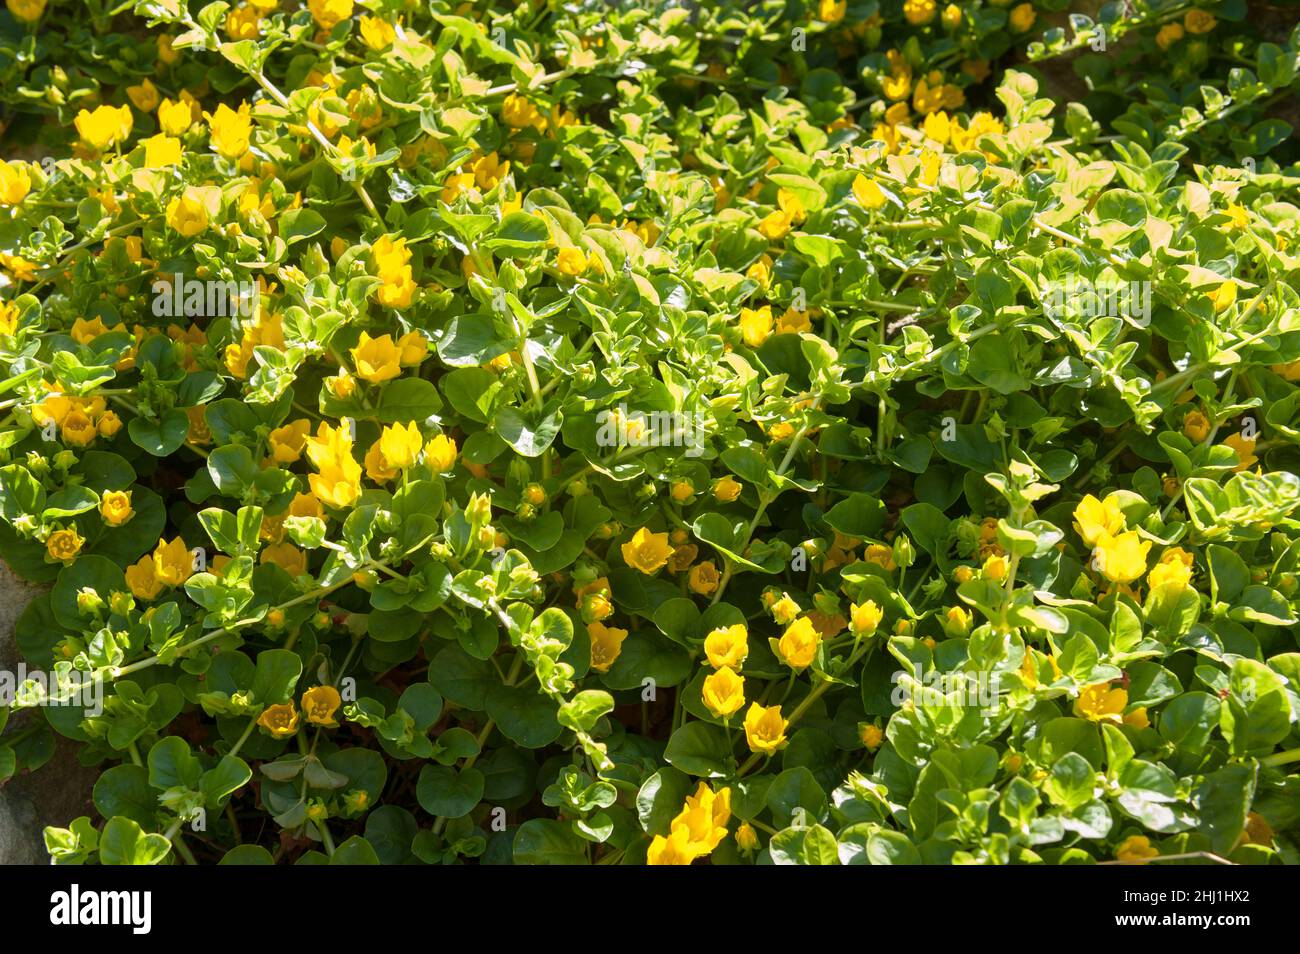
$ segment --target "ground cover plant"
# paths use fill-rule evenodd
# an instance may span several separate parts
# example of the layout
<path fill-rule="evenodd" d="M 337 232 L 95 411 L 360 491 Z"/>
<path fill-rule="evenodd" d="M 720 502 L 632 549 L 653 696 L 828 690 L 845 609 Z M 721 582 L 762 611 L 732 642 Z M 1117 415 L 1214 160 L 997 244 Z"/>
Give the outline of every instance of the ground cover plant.
<path fill-rule="evenodd" d="M 0 709 L 0 779 L 42 768 L 62 735 L 100 772 L 91 815 L 44 832 L 58 864 L 900 864 L 1283 863 L 1298 860 L 1300 679 L 1300 333 L 1295 7 L 1254 4 L 995 2 L 530 3 L 8 0 L 0 21 L 0 371 L 0 555 L 19 574 L 51 586 L 25 610 L 15 635 L 25 661 Z"/>

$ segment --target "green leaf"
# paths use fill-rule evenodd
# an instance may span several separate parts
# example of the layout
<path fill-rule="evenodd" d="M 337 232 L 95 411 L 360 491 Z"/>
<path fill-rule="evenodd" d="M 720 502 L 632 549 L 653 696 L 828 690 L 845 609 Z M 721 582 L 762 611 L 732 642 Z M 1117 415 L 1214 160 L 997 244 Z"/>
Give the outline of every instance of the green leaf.
<path fill-rule="evenodd" d="M 165 457 L 173 453 L 184 443 L 189 431 L 189 419 L 185 412 L 177 407 L 164 413 L 159 421 L 149 421 L 142 417 L 133 417 L 128 424 L 128 432 L 133 442 L 139 447 L 156 457 Z"/>
<path fill-rule="evenodd" d="M 288 210 L 280 214 L 277 221 L 279 236 L 288 246 L 316 235 L 325 229 L 327 222 L 321 214 L 311 209 L 302 208 Z"/>
<path fill-rule="evenodd" d="M 401 378 L 385 384 L 375 414 L 380 423 L 393 423 L 422 422 L 437 413 L 442 408 L 442 401 L 435 386 L 431 382 L 418 378 Z"/>
<path fill-rule="evenodd" d="M 527 865 L 588 865 L 587 844 L 573 830 L 570 825 L 550 819 L 535 818 L 524 822 L 515 834 L 513 842 L 513 856 L 516 864 Z"/>
<path fill-rule="evenodd" d="M 734 759 L 723 728 L 705 722 L 695 721 L 680 727 L 671 735 L 663 757 L 675 768 L 687 774 L 709 778 L 725 777 L 734 767 Z"/>
<path fill-rule="evenodd" d="M 420 772 L 416 792 L 419 803 L 431 815 L 449 818 L 458 818 L 467 814 L 482 800 L 485 782 L 484 777 L 477 769 L 470 768 L 459 771 L 453 768 L 439 765 L 425 765 Z"/>
<path fill-rule="evenodd" d="M 110 819 L 102 832 L 99 843 L 99 858 L 102 865 L 155 865 L 162 861 L 171 849 L 171 843 L 161 834 L 144 832 L 139 824 L 127 817 L 117 816 Z"/>

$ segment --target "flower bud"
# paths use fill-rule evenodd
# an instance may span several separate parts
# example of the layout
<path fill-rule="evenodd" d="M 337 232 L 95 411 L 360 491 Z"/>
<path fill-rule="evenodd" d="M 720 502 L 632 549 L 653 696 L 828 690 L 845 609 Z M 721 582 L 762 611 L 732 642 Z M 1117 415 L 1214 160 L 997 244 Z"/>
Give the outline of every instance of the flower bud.
<path fill-rule="evenodd" d="M 105 604 L 103 600 L 94 589 L 87 587 L 78 591 L 76 599 L 79 614 L 87 616 L 99 616 L 105 608 Z"/>

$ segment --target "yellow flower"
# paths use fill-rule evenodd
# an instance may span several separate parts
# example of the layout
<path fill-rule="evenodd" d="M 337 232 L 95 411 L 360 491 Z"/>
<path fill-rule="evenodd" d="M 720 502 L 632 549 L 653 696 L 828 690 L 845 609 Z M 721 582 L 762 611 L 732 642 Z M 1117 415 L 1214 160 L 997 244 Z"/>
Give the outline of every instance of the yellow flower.
<path fill-rule="evenodd" d="M 707 709 L 716 717 L 726 720 L 744 705 L 744 679 L 729 667 L 724 666 L 705 678 L 702 685 L 702 698 Z"/>
<path fill-rule="evenodd" d="M 13 206 L 20 204 L 30 191 L 31 185 L 31 176 L 26 164 L 19 162 L 9 162 L 0 160 L 0 205 Z"/>
<path fill-rule="evenodd" d="M 670 823 L 670 830 L 674 835 L 681 831 L 686 833 L 689 852 L 697 857 L 710 854 L 727 835 L 727 824 L 731 817 L 730 804 L 730 789 L 725 787 L 714 793 L 705 782 L 701 781 L 694 795 L 688 796 L 681 811 Z"/>
<path fill-rule="evenodd" d="M 310 495 L 299 492 L 294 497 L 290 504 L 288 511 L 288 516 L 324 518 L 324 511 L 319 500 Z"/>
<path fill-rule="evenodd" d="M 306 440 L 306 450 L 309 460 L 318 467 L 344 467 L 347 461 L 352 460 L 352 448 L 353 440 L 349 428 L 341 424 L 336 427 L 323 420 L 318 426 L 317 433 Z"/>
<path fill-rule="evenodd" d="M 947 144 L 951 136 L 952 124 L 946 112 L 941 110 L 927 115 L 922 126 L 925 136 L 941 144 Z M 938 156 L 929 153 L 925 158 L 931 162 L 938 161 Z M 927 176 L 927 180 L 931 183 L 935 180 L 932 176 Z M 934 156 L 933 160 L 929 160 L 929 156 Z"/>
<path fill-rule="evenodd" d="M 1187 12 L 1184 18 L 1183 24 L 1187 32 L 1194 35 L 1204 34 L 1213 30 L 1217 25 L 1217 19 L 1206 10 L 1194 9 Z"/>
<path fill-rule="evenodd" d="M 258 10 L 253 6 L 241 6 L 228 12 L 224 25 L 227 36 L 234 41 L 247 39 L 252 40 L 259 36 L 261 16 Z"/>
<path fill-rule="evenodd" d="M 1248 227 L 1250 220 L 1249 211 L 1244 207 L 1235 203 L 1231 203 L 1224 211 L 1229 216 L 1231 228 L 1237 231 L 1243 230 Z"/>
<path fill-rule="evenodd" d="M 173 37 L 164 34 L 157 37 L 157 50 L 158 58 L 163 64 L 170 65 L 176 62 L 179 57 L 179 53 L 173 48 Z"/>
<path fill-rule="evenodd" d="M 429 353 L 428 344 L 423 335 L 416 331 L 412 331 L 401 337 L 397 343 L 400 353 L 400 364 L 404 367 L 416 366 L 423 362 Z"/>
<path fill-rule="evenodd" d="M 107 524 L 112 527 L 119 527 L 129 521 L 134 514 L 131 504 L 131 491 L 108 491 L 102 495 L 100 505 L 100 512 Z"/>
<path fill-rule="evenodd" d="M 169 543 L 164 538 L 160 540 L 153 554 L 154 574 L 157 580 L 165 586 L 174 586 L 183 584 L 193 573 L 193 555 L 182 538 L 178 536 Z"/>
<path fill-rule="evenodd" d="M 1213 291 L 1208 294 L 1216 313 L 1220 313 L 1226 310 L 1235 303 L 1237 295 L 1237 287 L 1234 281 L 1225 281 Z"/>
<path fill-rule="evenodd" d="M 47 559 L 52 562 L 60 562 L 66 565 L 71 564 L 79 553 L 85 541 L 74 528 L 57 530 L 50 534 L 46 541 Z"/>
<path fill-rule="evenodd" d="M 557 254 L 557 268 L 563 274 L 571 277 L 575 277 L 582 274 L 588 267 L 587 258 L 580 249 L 573 247 L 566 247 L 559 250 Z"/>
<path fill-rule="evenodd" d="M 875 632 L 883 617 L 883 611 L 874 601 L 868 600 L 861 604 L 851 604 L 851 626 L 855 635 L 870 635 Z"/>
<path fill-rule="evenodd" d="M 913 76 L 909 68 L 892 70 L 890 75 L 881 79 L 882 93 L 887 99 L 897 101 L 907 100 L 912 88 Z M 879 135 L 874 138 L 883 138 Z"/>
<path fill-rule="evenodd" d="M 792 623 L 779 640 L 774 640 L 774 650 L 781 661 L 796 671 L 805 669 L 814 662 L 821 638 L 809 617 L 801 617 Z"/>
<path fill-rule="evenodd" d="M 394 27 L 386 21 L 376 17 L 364 16 L 360 17 L 360 35 L 365 45 L 372 51 L 379 52 L 391 46 L 396 36 Z"/>
<path fill-rule="evenodd" d="M 860 726 L 860 739 L 865 747 L 871 751 L 875 751 L 882 743 L 884 738 L 884 734 L 880 727 L 873 723 L 867 723 Z"/>
<path fill-rule="evenodd" d="M 953 606 L 948 609 L 940 621 L 941 626 L 948 635 L 957 638 L 965 636 L 970 631 L 972 620 L 972 614 L 960 606 Z"/>
<path fill-rule="evenodd" d="M 410 264 L 411 253 L 407 248 L 405 238 L 393 239 L 386 235 L 376 240 L 371 247 L 371 256 L 377 275 L 383 283 L 377 290 L 377 297 L 380 303 L 388 307 L 402 308 L 410 305 L 416 289 Z"/>
<path fill-rule="evenodd" d="M 905 0 L 903 7 L 904 16 L 911 25 L 918 26 L 927 24 L 933 20 L 936 14 L 937 6 L 935 0 Z"/>
<path fill-rule="evenodd" d="M 818 7 L 817 19 L 825 23 L 836 24 L 843 20 L 847 9 L 847 0 L 819 0 Z"/>
<path fill-rule="evenodd" d="M 33 23 L 40 19 L 46 6 L 46 0 L 6 0 L 6 7 L 16 20 L 26 23 Z"/>
<path fill-rule="evenodd" d="M 333 375 L 325 379 L 324 384 L 331 394 L 340 399 L 347 398 L 355 391 L 356 383 L 355 379 L 345 368 L 341 368 L 337 375 Z"/>
<path fill-rule="evenodd" d="M 1148 586 L 1153 590 L 1162 587 L 1169 587 L 1174 593 L 1181 593 L 1190 583 L 1193 571 L 1193 555 L 1176 546 L 1167 550 L 1162 554 L 1159 562 L 1152 569 L 1147 578 Z"/>
<path fill-rule="evenodd" d="M 352 16 L 353 10 L 353 0 L 308 0 L 308 7 L 316 23 L 325 30 L 331 30 L 340 22 Z"/>
<path fill-rule="evenodd" d="M 1158 857 L 1160 853 L 1158 849 L 1151 845 L 1147 836 L 1133 835 L 1125 839 L 1116 849 L 1116 859 L 1123 862 L 1143 864 L 1152 858 Z"/>
<path fill-rule="evenodd" d="M 778 205 L 781 210 L 787 213 L 794 224 L 801 224 L 806 220 L 807 214 L 801 199 L 792 191 L 781 187 L 778 191 Z"/>
<path fill-rule="evenodd" d="M 1128 531 L 1115 536 L 1105 536 L 1097 542 L 1095 553 L 1096 566 L 1107 579 L 1116 583 L 1129 583 L 1139 578 L 1146 570 L 1146 557 L 1152 545 L 1150 541 L 1144 541 L 1136 531 Z"/>
<path fill-rule="evenodd" d="M 366 472 L 375 482 L 382 483 L 394 479 L 401 470 L 413 466 L 417 459 L 423 443 L 418 427 L 413 421 L 404 426 L 400 424 L 386 426 L 367 454 L 365 460 Z"/>
<path fill-rule="evenodd" d="M 120 107 L 101 105 L 92 112 L 85 109 L 80 110 L 74 120 L 75 127 L 82 141 L 95 150 L 103 150 L 126 139 L 132 130 L 133 120 L 130 107 L 124 105 Z"/>
<path fill-rule="evenodd" d="M 158 134 L 140 141 L 145 150 L 145 168 L 164 168 L 181 163 L 182 153 L 181 143 L 179 139 L 162 134 Z"/>
<path fill-rule="evenodd" d="M 786 626 L 790 625 L 800 613 L 800 606 L 787 594 L 783 593 L 779 599 L 773 602 L 769 609 L 778 625 Z"/>
<path fill-rule="evenodd" d="M 343 508 L 350 507 L 360 495 L 360 466 L 354 462 L 321 468 L 320 473 L 309 475 L 309 483 L 313 494 L 323 503 L 332 507 Z"/>
<path fill-rule="evenodd" d="M 870 544 L 864 549 L 863 556 L 864 561 L 875 563 L 888 571 L 896 569 L 897 565 L 894 559 L 892 547 L 881 544 Z"/>
<path fill-rule="evenodd" d="M 300 715 L 291 702 L 269 706 L 263 711 L 257 720 L 257 724 L 268 731 L 271 736 L 278 739 L 286 738 L 295 734 L 299 725 Z"/>
<path fill-rule="evenodd" d="M 223 103 L 219 105 L 215 113 L 204 113 L 210 132 L 210 140 L 213 147 L 220 155 L 232 159 L 240 159 L 248 150 L 252 128 L 251 109 L 248 103 L 242 103 L 237 111 Z"/>
<path fill-rule="evenodd" d="M 690 833 L 684 826 L 670 832 L 668 836 L 656 835 L 647 849 L 647 866 L 689 865 L 699 856 L 690 842 Z"/>
<path fill-rule="evenodd" d="M 508 173 L 510 165 L 509 161 L 500 162 L 498 154 L 494 151 L 474 161 L 473 167 L 474 181 L 480 191 L 485 193 L 497 186 Z"/>
<path fill-rule="evenodd" d="M 770 213 L 759 223 L 758 231 L 771 241 L 776 241 L 780 239 L 790 230 L 792 223 L 792 217 L 787 211 L 777 209 Z"/>
<path fill-rule="evenodd" d="M 361 467 L 352 456 L 352 441 L 348 428 L 341 426 L 334 428 L 326 422 L 320 422 L 316 436 L 307 440 L 307 455 L 321 473 L 308 476 L 313 495 L 320 501 L 333 507 L 349 507 L 360 494 Z"/>
<path fill-rule="evenodd" d="M 1234 471 L 1242 471 L 1258 462 L 1258 458 L 1254 452 L 1257 441 L 1256 437 L 1246 438 L 1240 433 L 1230 435 L 1222 443 L 1229 447 L 1237 454 L 1239 461 L 1234 467 Z"/>
<path fill-rule="evenodd" d="M 962 19 L 962 13 L 960 8 L 954 4 L 949 4 L 944 10 L 942 14 L 942 22 L 944 27 L 949 30 L 955 30 L 960 26 Z"/>
<path fill-rule="evenodd" d="M 273 564 L 283 569 L 292 577 L 301 576 L 307 574 L 307 554 L 292 544 L 287 542 L 267 546 L 263 551 L 259 559 L 260 564 Z"/>
<path fill-rule="evenodd" d="M 458 451 L 455 441 L 445 435 L 438 435 L 426 444 L 426 459 L 432 470 L 438 473 L 445 473 L 451 471 L 455 465 Z"/>
<path fill-rule="evenodd" d="M 1073 707 L 1075 715 L 1093 722 L 1109 721 L 1118 724 L 1128 700 L 1127 691 L 1122 688 L 1110 688 L 1109 683 L 1099 683 L 1085 687 L 1081 692 Z"/>
<path fill-rule="evenodd" d="M 780 704 L 765 708 L 754 701 L 747 710 L 744 722 L 747 743 L 751 751 L 769 756 L 788 745 L 785 733 L 788 723 L 782 716 Z"/>
<path fill-rule="evenodd" d="M 1211 424 L 1205 414 L 1198 410 L 1192 410 L 1183 418 L 1183 433 L 1192 441 L 1198 443 L 1204 441 L 1208 436 L 1211 429 Z"/>
<path fill-rule="evenodd" d="M 883 207 L 887 201 L 887 197 L 876 182 L 862 174 L 858 174 L 853 182 L 852 189 L 854 195 L 858 202 L 864 209 L 873 210 Z"/>
<path fill-rule="evenodd" d="M 776 322 L 775 334 L 797 334 L 811 331 L 812 327 L 808 312 L 789 307 Z"/>
<path fill-rule="evenodd" d="M 764 305 L 756 309 L 742 308 L 739 319 L 739 324 L 743 339 L 748 346 L 758 348 L 771 334 L 773 318 L 770 306 Z"/>
<path fill-rule="evenodd" d="M 690 499 L 694 494 L 694 488 L 692 484 L 689 480 L 680 480 L 672 483 L 670 487 L 670 495 L 671 499 L 678 503 L 683 503 Z"/>
<path fill-rule="evenodd" d="M 668 541 L 668 533 L 655 533 L 643 527 L 637 530 L 631 540 L 622 544 L 621 551 L 627 565 L 647 575 L 654 575 L 665 565 L 673 550 Z"/>
<path fill-rule="evenodd" d="M 401 469 L 409 468 L 415 464 L 424 443 L 416 422 L 408 422 L 405 426 L 398 424 L 389 425 L 384 428 L 378 443 L 385 459 L 389 465 Z"/>
<path fill-rule="evenodd" d="M 590 667 L 597 672 L 608 672 L 621 653 L 621 647 L 628 634 L 628 630 L 607 626 L 597 620 L 587 624 L 590 646 Z"/>
<path fill-rule="evenodd" d="M 1117 494 L 1110 494 L 1103 501 L 1090 494 L 1084 497 L 1074 510 L 1074 528 L 1086 544 L 1090 546 L 1096 545 L 1102 538 L 1117 534 L 1125 529 L 1125 517 L 1119 506 L 1119 498 Z"/>
<path fill-rule="evenodd" d="M 752 853 L 758 849 L 759 845 L 759 839 L 753 827 L 747 822 L 743 822 L 737 829 L 735 834 L 735 838 L 738 848 L 747 854 Z"/>
<path fill-rule="evenodd" d="M 1009 17 L 1009 25 L 1014 32 L 1026 32 L 1032 27 L 1036 19 L 1036 12 L 1030 3 L 1022 3 L 1011 10 Z"/>
<path fill-rule="evenodd" d="M 331 728 L 338 726 L 335 715 L 342 702 L 341 696 L 337 689 L 328 685 L 320 685 L 307 690 L 301 698 L 302 710 L 309 723 Z"/>
<path fill-rule="evenodd" d="M 377 338 L 372 338 L 363 330 L 357 345 L 350 350 L 356 369 L 357 376 L 371 383 L 381 383 L 399 376 L 401 353 L 390 334 L 385 334 Z"/>
<path fill-rule="evenodd" d="M 60 427 L 60 435 L 65 443 L 79 447 L 84 447 L 93 442 L 98 433 L 93 419 L 81 409 L 74 409 L 62 421 Z"/>
<path fill-rule="evenodd" d="M 704 596 L 710 596 L 718 587 L 720 578 L 716 567 L 712 561 L 706 561 L 692 567 L 688 575 L 688 586 L 694 593 Z"/>
<path fill-rule="evenodd" d="M 125 573 L 126 583 L 134 596 L 143 600 L 154 600 L 163 589 L 163 583 L 157 578 L 154 561 L 151 555 L 146 554 L 135 564 L 126 568 Z"/>
<path fill-rule="evenodd" d="M 1124 715 L 1123 720 L 1124 724 L 1137 729 L 1145 729 L 1150 727 L 1150 722 L 1146 707 L 1137 707 L 1131 712 Z"/>
<path fill-rule="evenodd" d="M 304 418 L 286 424 L 270 431 L 267 437 L 272 459 L 276 464 L 287 464 L 296 462 L 301 457 L 311 430 L 311 422 Z"/>
<path fill-rule="evenodd" d="M 474 186 L 475 180 L 473 173 L 463 173 L 450 175 L 444 182 L 444 187 L 440 195 L 443 202 L 450 204 L 462 193 Z M 465 260 L 467 267 L 471 260 L 467 255 Z"/>
<path fill-rule="evenodd" d="M 1170 23 L 1163 26 L 1158 32 L 1156 36 L 1156 42 L 1161 50 L 1166 51 L 1173 45 L 1183 38 L 1184 34 L 1184 29 L 1179 23 Z"/>
<path fill-rule="evenodd" d="M 103 413 L 99 418 L 97 422 L 97 428 L 100 435 L 109 438 L 113 437 L 122 427 L 122 422 L 119 416 L 114 412 L 110 410 Z"/>
<path fill-rule="evenodd" d="M 221 195 L 220 189 L 214 186 L 187 186 L 182 194 L 172 199 L 166 209 L 167 226 L 185 237 L 192 237 L 207 229 L 211 219 L 220 211 Z"/>
<path fill-rule="evenodd" d="M 745 624 L 739 623 L 726 627 L 722 627 L 712 630 L 705 639 L 703 648 L 710 664 L 715 668 L 727 667 L 738 670 L 748 656 L 748 632 Z"/>
<path fill-rule="evenodd" d="M 726 503 L 734 501 L 739 495 L 742 489 L 742 485 L 728 475 L 715 481 L 712 488 L 712 492 L 716 500 Z"/>
<path fill-rule="evenodd" d="M 175 137 L 185 134 L 189 129 L 193 121 L 193 114 L 189 105 L 184 102 L 174 102 L 170 99 L 164 99 L 157 109 L 157 116 L 160 127 L 164 134 Z"/>

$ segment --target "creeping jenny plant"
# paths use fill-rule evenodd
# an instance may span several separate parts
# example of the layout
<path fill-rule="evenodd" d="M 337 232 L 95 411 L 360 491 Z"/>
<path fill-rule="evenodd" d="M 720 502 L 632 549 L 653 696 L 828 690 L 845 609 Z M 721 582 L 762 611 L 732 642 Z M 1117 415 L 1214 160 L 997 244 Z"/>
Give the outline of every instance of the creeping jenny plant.
<path fill-rule="evenodd" d="M 0 35 L 7 163 L 0 164 L 0 555 L 20 574 L 52 586 L 24 612 L 16 635 L 30 675 L 0 710 L 0 778 L 42 766 L 60 734 L 101 770 L 91 816 L 45 832 L 57 863 L 872 863 L 1297 861 L 1300 508 L 1300 215 L 1288 124 L 1269 111 L 1294 100 L 1298 41 L 1250 24 L 1241 3 L 1107 5 L 1096 20 L 1064 17 L 1059 2 L 660 4 L 140 0 L 130 12 L 70 1 L 8 0 Z M 1056 103 L 1032 65 L 1078 52 L 1095 95 Z"/>

